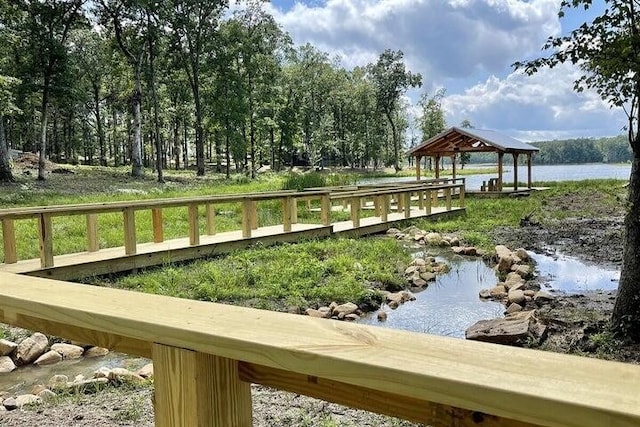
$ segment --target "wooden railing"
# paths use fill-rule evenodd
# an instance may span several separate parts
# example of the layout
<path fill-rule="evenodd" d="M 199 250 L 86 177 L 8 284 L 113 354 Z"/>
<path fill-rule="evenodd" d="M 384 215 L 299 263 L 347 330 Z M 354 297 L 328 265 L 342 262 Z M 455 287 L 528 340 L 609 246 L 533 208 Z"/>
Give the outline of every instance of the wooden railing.
<path fill-rule="evenodd" d="M 251 383 L 257 383 L 434 426 L 563 426 L 590 427 L 640 425 L 640 367 L 634 365 L 408 332 L 322 319 L 70 283 L 38 278 L 0 273 L 0 322 L 154 359 L 155 417 L 156 426 L 244 427 L 252 424 Z"/>
<path fill-rule="evenodd" d="M 199 246 L 201 241 L 200 208 L 204 207 L 205 235 L 216 235 L 216 206 L 223 204 L 240 204 L 242 213 L 241 227 L 243 239 L 252 238 L 252 230 L 258 229 L 258 202 L 280 199 L 282 216 L 281 222 L 283 234 L 292 231 L 292 225 L 298 223 L 298 202 L 304 201 L 317 203 L 320 211 L 319 225 L 330 227 L 332 203 L 341 202 L 350 209 L 350 216 L 354 229 L 360 226 L 361 211 L 370 201 L 375 208 L 375 215 L 387 223 L 392 206 L 399 212 L 404 212 L 404 218 L 411 218 L 411 203 L 420 209 L 426 209 L 426 215 L 443 199 L 446 210 L 452 210 L 452 198 L 456 198 L 460 207 L 464 207 L 464 183 L 441 183 L 426 182 L 395 186 L 384 186 L 380 188 L 369 188 L 347 187 L 327 189 L 316 189 L 299 192 L 295 191 L 285 191 L 228 195 L 83 204 L 30 207 L 0 210 L 5 264 L 12 264 L 18 261 L 18 256 L 15 221 L 22 220 L 36 220 L 39 245 L 40 265 L 43 269 L 54 267 L 54 246 L 53 217 L 85 216 L 86 226 L 86 252 L 96 252 L 100 250 L 99 237 L 99 214 L 122 213 L 122 241 L 125 255 L 135 255 L 137 251 L 136 212 L 151 211 L 152 242 L 160 243 L 165 240 L 163 210 L 169 208 L 184 208 L 188 230 L 189 246 Z"/>

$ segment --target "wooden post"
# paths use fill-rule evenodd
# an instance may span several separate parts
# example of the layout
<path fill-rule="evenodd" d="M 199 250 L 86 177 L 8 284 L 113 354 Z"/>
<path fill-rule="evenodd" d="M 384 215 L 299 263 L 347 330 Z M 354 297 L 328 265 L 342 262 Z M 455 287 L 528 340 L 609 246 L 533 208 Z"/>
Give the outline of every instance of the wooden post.
<path fill-rule="evenodd" d="M 447 187 L 444 191 L 445 195 L 445 202 L 446 210 L 449 211 L 451 210 L 452 206 L 452 191 L 451 187 Z"/>
<path fill-rule="evenodd" d="M 211 204 L 206 204 L 206 214 L 205 212 L 206 218 L 206 234 L 209 235 L 215 235 L 216 231 L 215 230 L 215 209 L 213 205 Z"/>
<path fill-rule="evenodd" d="M 135 211 L 131 208 L 123 208 L 124 232 L 124 237 L 125 255 L 131 255 L 136 254 L 137 250 L 136 245 L 136 238 L 135 215 Z"/>
<path fill-rule="evenodd" d="M 17 247 L 16 243 L 14 223 L 13 219 L 2 219 L 3 240 L 4 254 L 4 261 L 6 264 L 17 263 Z"/>
<path fill-rule="evenodd" d="M 252 223 L 251 224 L 252 229 L 254 230 L 258 228 L 258 203 L 255 199 L 253 202 L 253 213 L 254 213 L 251 218 Z"/>
<path fill-rule="evenodd" d="M 432 207 L 436 207 L 438 206 L 439 198 L 439 189 L 435 189 L 431 191 L 431 199 L 432 199 L 431 203 Z"/>
<path fill-rule="evenodd" d="M 396 212 L 399 213 L 403 211 L 403 202 L 404 202 L 403 198 L 401 194 L 396 193 L 395 195 L 394 193 L 394 197 L 396 201 L 397 208 Z"/>
<path fill-rule="evenodd" d="M 438 179 L 440 178 L 440 169 L 439 171 L 440 165 L 440 157 L 441 156 L 437 155 L 435 157 L 435 178 Z"/>
<path fill-rule="evenodd" d="M 426 190 L 425 195 L 425 210 L 427 215 L 430 215 L 432 212 L 432 207 L 431 209 L 432 203 L 432 191 L 430 190 Z"/>
<path fill-rule="evenodd" d="M 254 205 L 251 199 L 244 199 L 242 203 L 242 238 L 250 238 L 252 230 L 252 224 L 251 215 L 253 215 L 253 211 Z"/>
<path fill-rule="evenodd" d="M 409 192 L 403 194 L 404 200 L 404 215 L 405 219 L 407 219 L 411 218 L 411 191 L 407 191 Z"/>
<path fill-rule="evenodd" d="M 322 225 L 327 226 L 331 225 L 331 205 L 330 196 L 327 194 L 321 196 L 321 217 Z"/>
<path fill-rule="evenodd" d="M 387 222 L 388 220 L 388 216 L 390 201 L 390 196 L 386 194 L 380 196 L 380 217 L 382 222 Z"/>
<path fill-rule="evenodd" d="M 188 205 L 188 217 L 189 239 L 189 244 L 192 246 L 198 245 L 200 242 L 199 235 L 200 237 L 199 228 L 199 219 L 198 204 L 192 203 Z"/>
<path fill-rule="evenodd" d="M 461 208 L 465 207 L 465 187 L 466 186 L 462 185 L 459 190 L 459 207 Z"/>
<path fill-rule="evenodd" d="M 51 215 L 45 213 L 41 213 L 38 219 L 40 255 L 41 267 L 44 268 L 53 267 L 54 264 L 53 259 L 53 250 L 52 227 Z"/>
<path fill-rule="evenodd" d="M 292 229 L 292 197 L 284 197 L 282 200 L 283 222 L 283 232 L 290 232 Z"/>
<path fill-rule="evenodd" d="M 528 179 L 528 188 L 531 189 L 532 187 L 532 155 L 531 153 L 527 153 L 527 159 Z"/>
<path fill-rule="evenodd" d="M 225 427 L 229 426 L 240 427 L 250 427 L 252 423 L 251 384 L 240 381 L 238 371 L 238 361 L 166 345 L 152 344 L 152 355 L 154 366 L 155 408 L 155 426 L 160 427 Z"/>
<path fill-rule="evenodd" d="M 97 214 L 86 214 L 87 232 L 87 248 L 88 252 L 95 252 L 99 250 L 98 226 L 97 221 Z"/>
<path fill-rule="evenodd" d="M 503 161 L 504 153 L 500 152 L 499 154 L 498 152 L 498 191 L 502 192 L 503 188 Z"/>
<path fill-rule="evenodd" d="M 162 208 L 152 208 L 152 219 L 153 235 L 153 239 L 154 243 L 160 243 L 164 241 L 163 218 L 163 213 Z"/>
<path fill-rule="evenodd" d="M 424 209 L 424 189 L 421 188 L 421 189 L 417 191 L 418 203 L 418 207 L 420 210 Z"/>
<path fill-rule="evenodd" d="M 518 179 L 517 155 L 516 153 L 512 153 L 513 161 L 513 188 L 514 190 L 518 190 L 518 183 L 517 185 Z"/>
<path fill-rule="evenodd" d="M 421 156 L 416 156 L 416 177 L 417 181 L 420 181 L 421 179 Z"/>
<path fill-rule="evenodd" d="M 360 225 L 360 197 L 354 197 L 352 198 L 351 199 L 351 217 L 353 228 L 358 228 Z"/>
<path fill-rule="evenodd" d="M 456 178 L 456 159 L 457 155 L 455 153 L 452 157 L 452 179 L 455 180 Z"/>
<path fill-rule="evenodd" d="M 297 202 L 296 198 L 292 198 L 291 203 L 291 218 L 292 224 L 297 224 L 298 220 L 298 211 Z"/>

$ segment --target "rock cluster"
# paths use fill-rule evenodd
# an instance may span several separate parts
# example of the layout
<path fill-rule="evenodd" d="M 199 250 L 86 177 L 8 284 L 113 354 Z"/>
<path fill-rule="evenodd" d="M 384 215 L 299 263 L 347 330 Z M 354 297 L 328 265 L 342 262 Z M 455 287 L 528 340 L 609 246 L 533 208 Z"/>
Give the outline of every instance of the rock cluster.
<path fill-rule="evenodd" d="M 458 237 L 453 235 L 445 235 L 435 232 L 428 232 L 413 226 L 403 230 L 402 231 L 396 228 L 391 228 L 387 230 L 387 235 L 391 235 L 397 239 L 415 242 L 421 245 L 425 245 L 447 247 L 456 247 L 460 246 L 460 241 Z"/>
<path fill-rule="evenodd" d="M 465 331 L 465 335 L 466 339 L 511 345 L 523 345 L 533 340 L 538 340 L 543 339 L 546 333 L 546 326 L 535 316 L 535 310 L 524 311 L 508 314 L 503 318 L 488 320 L 482 320 L 477 322 Z"/>
<path fill-rule="evenodd" d="M 434 257 L 427 257 L 425 258 L 416 258 L 411 263 L 404 271 L 404 275 L 408 283 L 414 291 L 419 291 L 426 287 L 428 283 L 435 280 L 437 273 L 446 272 L 448 268 L 446 264 L 437 262 Z"/>
<path fill-rule="evenodd" d="M 149 378 L 153 377 L 153 364 L 147 364 L 136 372 L 121 368 L 109 368 L 103 367 L 97 370 L 91 378 L 86 378 L 82 375 L 78 375 L 72 381 L 65 375 L 55 375 L 50 378 L 46 385 L 40 384 L 33 386 L 31 393 L 7 397 L 3 398 L 0 407 L 3 410 L 12 410 L 21 408 L 26 405 L 32 405 L 39 404 L 49 399 L 56 397 L 59 393 L 87 393 L 94 392 L 110 385 L 131 384 L 140 384 L 145 382 Z"/>
<path fill-rule="evenodd" d="M 3 339 L 0 339 L 0 373 L 5 373 L 13 371 L 16 367 L 30 364 L 39 365 L 44 365 L 53 364 L 63 360 L 76 359 L 82 357 L 93 357 L 102 356 L 108 353 L 107 349 L 89 346 L 85 347 L 77 345 L 64 343 L 55 343 L 50 346 L 48 337 L 43 334 L 37 332 L 18 343 Z"/>
<path fill-rule="evenodd" d="M 306 314 L 312 317 L 321 318 L 326 318 L 349 321 L 357 321 L 363 313 L 357 305 L 351 302 L 349 302 L 342 304 L 337 304 L 336 302 L 332 302 L 329 306 L 322 306 L 317 309 L 309 308 L 306 310 Z"/>

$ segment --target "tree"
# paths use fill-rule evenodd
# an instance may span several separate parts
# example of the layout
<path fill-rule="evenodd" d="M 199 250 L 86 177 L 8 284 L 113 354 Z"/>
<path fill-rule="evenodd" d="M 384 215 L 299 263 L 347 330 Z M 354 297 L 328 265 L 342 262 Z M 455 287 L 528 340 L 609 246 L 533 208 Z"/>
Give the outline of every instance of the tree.
<path fill-rule="evenodd" d="M 393 162 L 396 172 L 400 170 L 399 161 L 399 139 L 394 119 L 394 115 L 397 111 L 400 98 L 407 91 L 409 87 L 420 87 L 422 83 L 422 78 L 420 74 L 413 74 L 407 70 L 403 61 L 403 51 L 394 51 L 387 49 L 380 56 L 375 64 L 370 67 L 371 77 L 376 87 L 376 91 L 377 105 L 386 117 L 391 128 L 394 155 Z"/>
<path fill-rule="evenodd" d="M 422 132 L 422 140 L 425 141 L 445 130 L 446 126 L 446 122 L 444 116 L 444 112 L 442 109 L 442 100 L 446 92 L 445 88 L 441 88 L 431 97 L 425 92 L 421 97 L 419 104 L 422 108 L 422 116 L 420 120 L 420 129 Z"/>
<path fill-rule="evenodd" d="M 605 0 L 606 10 L 590 23 L 585 23 L 566 36 L 550 37 L 542 49 L 553 51 L 549 56 L 514 64 L 514 67 L 530 75 L 545 67 L 552 68 L 563 63 L 577 64 L 584 73 L 574 83 L 574 88 L 578 93 L 588 89 L 594 90 L 613 107 L 621 107 L 628 117 L 627 134 L 633 157 L 628 192 L 628 205 L 625 217 L 625 232 L 622 268 L 617 297 L 612 316 L 612 326 L 615 331 L 635 341 L 640 341 L 640 246 L 640 39 L 640 18 L 637 0 Z M 592 0 L 563 0 L 559 14 L 561 18 L 568 9 L 581 7 L 587 9 L 591 6 Z"/>
<path fill-rule="evenodd" d="M 13 113 L 18 110 L 13 103 L 13 94 L 12 90 L 19 82 L 19 80 L 6 76 L 0 75 L 0 182 L 13 182 L 14 178 L 11 171 L 10 160 L 7 143 L 5 135 L 4 122 L 5 116 Z"/>
<path fill-rule="evenodd" d="M 461 169 L 464 169 L 464 166 L 469 163 L 471 158 L 471 154 L 468 152 L 462 152 L 460 155 Z M 467 119 L 465 119 L 461 122 L 460 127 L 463 128 L 470 129 L 474 127 L 472 126 L 471 122 Z"/>

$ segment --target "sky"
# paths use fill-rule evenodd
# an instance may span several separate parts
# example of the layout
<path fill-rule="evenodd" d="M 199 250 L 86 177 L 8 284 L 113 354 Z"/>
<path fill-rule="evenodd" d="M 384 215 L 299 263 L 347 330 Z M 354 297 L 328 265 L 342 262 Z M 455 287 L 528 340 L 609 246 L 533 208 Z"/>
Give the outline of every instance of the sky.
<path fill-rule="evenodd" d="M 541 47 L 550 35 L 565 34 L 586 21 L 590 22 L 602 9 L 602 0 L 593 2 L 597 5 L 589 11 L 578 10 L 558 19 L 559 0 L 273 0 L 267 8 L 298 45 L 308 42 L 335 57 L 347 68 L 374 62 L 384 49 L 403 50 L 408 70 L 421 73 L 423 80 L 422 89 L 410 91 L 407 95 L 414 104 L 425 91 L 432 95 L 439 87 L 447 89 L 443 104 L 448 126 L 455 126 L 467 118 L 475 128 L 493 129 L 525 141 L 587 137 L 615 136 L 621 133 L 626 121 L 622 110 L 609 108 L 595 93 L 575 94 L 572 83 L 581 73 L 576 67 L 565 65 L 530 76 L 514 71 L 511 66 L 514 62 L 542 55 Z"/>

